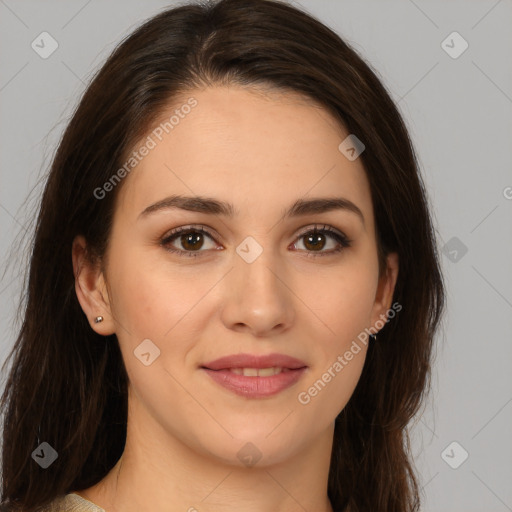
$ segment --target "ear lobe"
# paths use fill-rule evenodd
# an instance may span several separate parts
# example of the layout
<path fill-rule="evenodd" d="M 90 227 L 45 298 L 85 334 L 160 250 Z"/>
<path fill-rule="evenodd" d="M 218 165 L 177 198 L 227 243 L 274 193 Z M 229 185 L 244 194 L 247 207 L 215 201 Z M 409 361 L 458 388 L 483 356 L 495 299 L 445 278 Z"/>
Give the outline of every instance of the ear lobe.
<path fill-rule="evenodd" d="M 115 333 L 114 325 L 107 288 L 103 273 L 99 264 L 91 262 L 87 252 L 87 244 L 85 238 L 79 234 L 74 240 L 72 246 L 72 252 L 73 270 L 75 278 L 75 290 L 81 307 L 88 319 L 92 329 L 99 334 L 106 336 Z M 99 322 L 95 322 L 95 318 L 99 316 L 103 317 L 103 321 Z"/>
<path fill-rule="evenodd" d="M 387 255 L 387 266 L 385 272 L 379 279 L 372 315 L 372 321 L 371 325 L 374 326 L 378 320 L 387 321 L 387 312 L 391 306 L 399 270 L 399 259 L 398 254 L 395 252 Z"/>

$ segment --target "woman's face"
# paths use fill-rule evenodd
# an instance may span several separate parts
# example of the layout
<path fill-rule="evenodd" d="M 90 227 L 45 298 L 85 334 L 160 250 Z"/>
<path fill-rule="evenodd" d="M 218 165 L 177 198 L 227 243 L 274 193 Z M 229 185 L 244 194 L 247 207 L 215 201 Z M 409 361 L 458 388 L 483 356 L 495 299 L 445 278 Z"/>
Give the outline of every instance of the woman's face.
<path fill-rule="evenodd" d="M 117 334 L 130 382 L 131 419 L 153 432 L 162 432 L 200 454 L 233 464 L 247 464 L 246 456 L 261 457 L 258 465 L 285 460 L 332 432 L 334 420 L 350 399 L 361 373 L 366 353 L 364 328 L 371 328 L 390 306 L 397 273 L 396 257 L 388 261 L 390 272 L 379 281 L 375 228 L 369 185 L 360 157 L 350 161 L 338 147 L 348 135 L 325 110 L 292 94 L 263 93 L 239 87 L 214 87 L 186 94 L 163 116 L 168 120 L 177 108 L 181 114 L 171 130 L 149 133 L 134 150 L 145 143 L 152 147 L 124 180 L 117 201 L 104 275 L 99 275 L 98 288 L 106 281 L 103 310 L 90 310 L 89 318 L 101 314 L 106 320 L 92 327 L 102 334 Z M 310 200 L 341 199 L 354 204 L 355 208 L 309 209 Z M 256 370 L 235 370 L 239 367 L 287 367 L 274 376 L 256 376 Z M 267 360 L 210 362 L 238 354 L 271 357 Z M 180 109 L 191 97 L 197 102 L 193 108 Z M 297 359 L 296 364 L 275 358 L 276 354 Z M 171 205 L 170 197 L 189 196 L 178 201 Z M 171 237 L 177 228 L 185 228 L 184 233 Z M 213 203 L 206 207 L 198 196 Z M 351 242 L 344 248 L 343 237 Z"/>

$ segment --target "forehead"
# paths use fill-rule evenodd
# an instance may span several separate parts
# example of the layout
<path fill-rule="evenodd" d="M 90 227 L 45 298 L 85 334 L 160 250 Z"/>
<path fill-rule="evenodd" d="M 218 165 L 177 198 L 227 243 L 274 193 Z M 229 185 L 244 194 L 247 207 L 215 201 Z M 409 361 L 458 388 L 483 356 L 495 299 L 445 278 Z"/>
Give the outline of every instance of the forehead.
<path fill-rule="evenodd" d="M 186 92 L 162 113 L 152 126 L 158 128 L 167 125 L 166 130 L 152 128 L 134 149 L 136 150 L 151 139 L 152 148 L 137 164 L 128 176 L 120 191 L 119 206 L 125 215 L 135 217 L 149 205 L 172 194 L 197 195 L 212 197 L 235 204 L 237 213 L 245 216 L 281 213 L 283 207 L 304 196 L 324 197 L 342 196 L 357 204 L 370 225 L 373 215 L 369 186 L 361 159 L 349 161 L 337 147 L 350 134 L 324 108 L 309 99 L 294 93 L 256 90 L 235 86 L 220 86 Z M 188 104 L 194 104 L 194 108 L 181 108 Z"/>

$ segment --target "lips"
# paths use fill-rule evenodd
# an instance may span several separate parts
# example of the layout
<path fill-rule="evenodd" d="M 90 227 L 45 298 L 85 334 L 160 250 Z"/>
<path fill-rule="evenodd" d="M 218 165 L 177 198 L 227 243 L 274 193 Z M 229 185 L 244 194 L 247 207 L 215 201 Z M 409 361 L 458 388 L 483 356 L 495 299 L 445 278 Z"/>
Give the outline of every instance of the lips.
<path fill-rule="evenodd" d="M 261 356 L 248 354 L 236 354 L 220 358 L 202 365 L 203 368 L 214 370 L 221 370 L 237 368 L 250 368 L 254 369 L 275 368 L 280 368 L 293 370 L 301 368 L 307 367 L 306 363 L 296 358 L 282 354 L 273 353 Z"/>
<path fill-rule="evenodd" d="M 230 355 L 205 364 L 201 368 L 212 380 L 224 388 L 240 396 L 253 399 L 270 397 L 277 394 L 295 384 L 308 369 L 307 365 L 301 360 L 281 354 L 271 354 L 260 356 L 245 354 Z"/>

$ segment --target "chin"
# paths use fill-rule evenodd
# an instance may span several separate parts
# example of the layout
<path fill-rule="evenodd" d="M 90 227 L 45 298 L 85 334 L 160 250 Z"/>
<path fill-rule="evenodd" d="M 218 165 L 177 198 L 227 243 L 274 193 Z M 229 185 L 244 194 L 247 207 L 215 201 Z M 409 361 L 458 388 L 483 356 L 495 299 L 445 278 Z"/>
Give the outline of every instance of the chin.
<path fill-rule="evenodd" d="M 241 467 L 266 467 L 281 463 L 299 453 L 301 449 L 302 441 L 295 439 L 287 430 L 271 433 L 275 429 L 276 423 L 272 429 L 246 429 L 243 434 L 228 429 L 235 438 L 225 439 L 213 445 L 211 443 L 212 439 L 208 438 L 208 445 L 203 445 L 210 455 L 225 465 Z"/>

